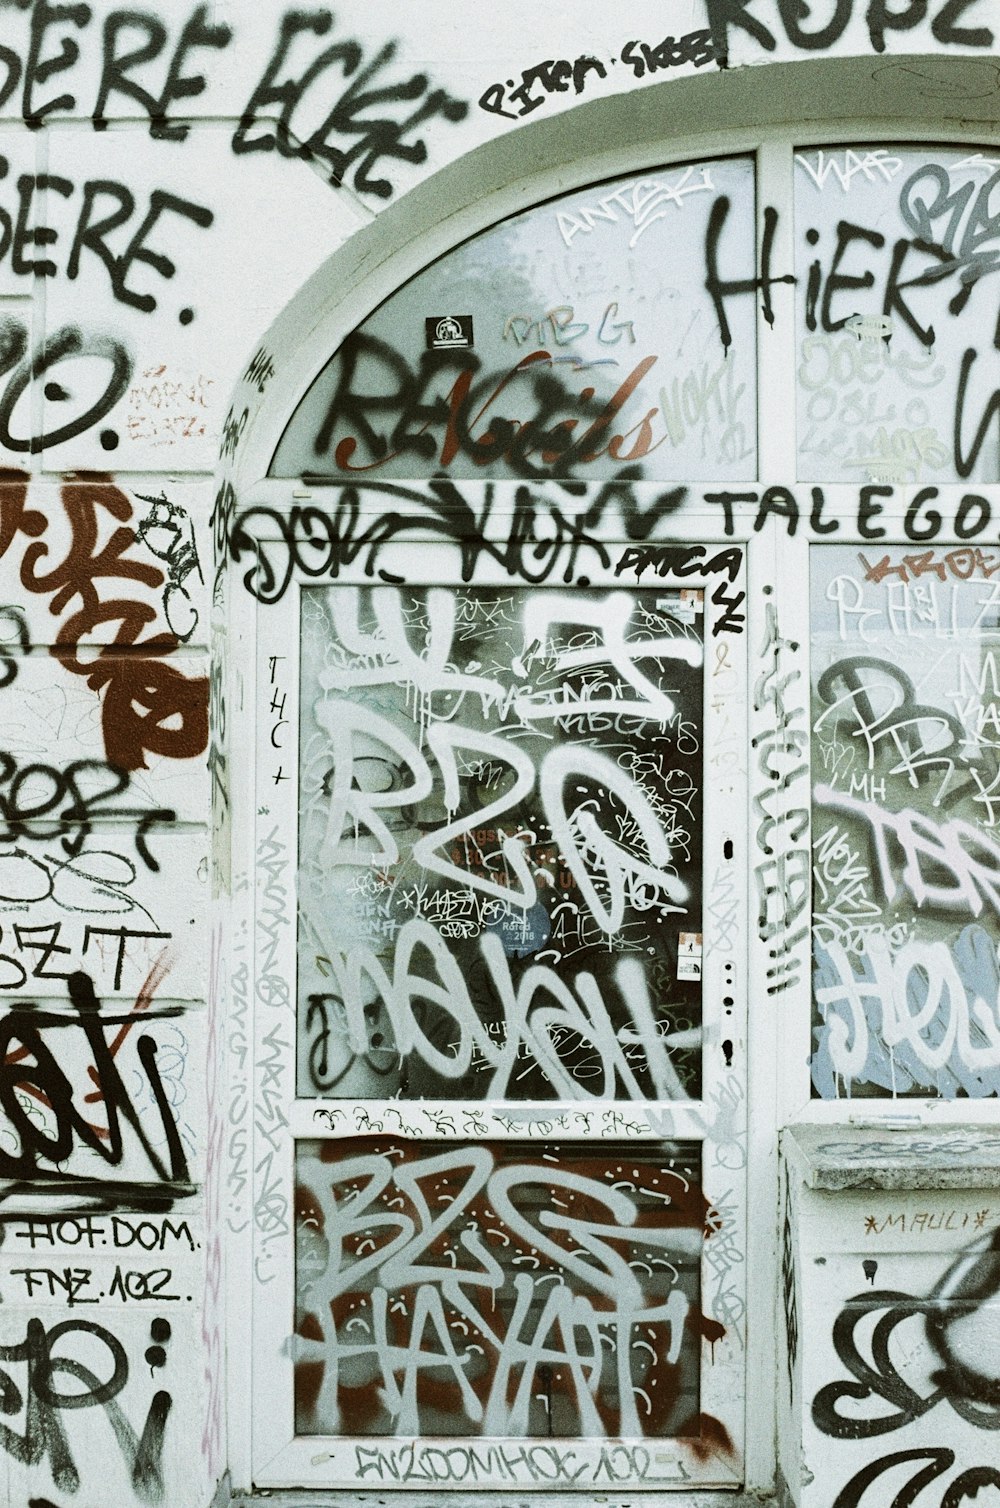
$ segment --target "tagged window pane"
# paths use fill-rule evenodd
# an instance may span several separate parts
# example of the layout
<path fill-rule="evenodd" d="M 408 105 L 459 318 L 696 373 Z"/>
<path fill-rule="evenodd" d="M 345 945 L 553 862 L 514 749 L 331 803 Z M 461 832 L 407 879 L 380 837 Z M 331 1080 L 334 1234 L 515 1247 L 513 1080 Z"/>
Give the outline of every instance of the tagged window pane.
<path fill-rule="evenodd" d="M 621 474 L 652 480 L 747 480 L 756 477 L 756 348 L 754 299 L 721 289 L 755 278 L 754 167 L 749 156 L 664 168 L 594 186 L 536 207 L 468 241 L 414 277 L 354 331 L 322 370 L 290 419 L 270 468 L 275 477 L 416 478 L 441 473 L 454 478 L 572 476 L 596 480 Z"/>
<path fill-rule="evenodd" d="M 303 589 L 299 814 L 298 1083 L 303 1097 L 674 1100 L 699 1097 L 701 1083 L 703 592 L 676 588 L 622 591 L 383 586 Z"/>
<path fill-rule="evenodd" d="M 1000 160 L 969 148 L 874 146 L 800 149 L 795 156 L 795 215 L 798 383 L 797 426 L 798 476 L 802 480 L 896 485 L 1000 480 L 1000 447 L 995 419 L 996 360 L 993 343 L 1000 250 Z"/>

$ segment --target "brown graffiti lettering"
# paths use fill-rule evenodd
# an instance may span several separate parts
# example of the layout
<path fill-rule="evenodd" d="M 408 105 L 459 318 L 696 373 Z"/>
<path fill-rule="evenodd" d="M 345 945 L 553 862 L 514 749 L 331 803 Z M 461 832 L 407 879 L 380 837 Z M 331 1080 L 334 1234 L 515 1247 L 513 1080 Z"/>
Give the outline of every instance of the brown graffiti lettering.
<path fill-rule="evenodd" d="M 103 599 L 98 583 L 107 580 L 133 582 L 152 588 L 162 587 L 165 577 L 160 567 L 127 555 L 139 537 L 129 522 L 134 511 L 128 497 L 103 474 L 65 482 L 60 495 L 72 534 L 64 559 L 52 561 L 44 514 L 27 507 L 27 477 L 9 471 L 0 475 L 0 520 L 0 557 L 11 547 L 18 533 L 30 539 L 21 561 L 20 580 L 29 593 L 50 597 L 49 610 L 55 616 L 74 609 L 61 623 L 49 652 L 72 674 L 81 676 L 102 699 L 102 730 L 108 762 L 125 771 L 147 767 L 147 752 L 167 758 L 192 758 L 204 752 L 208 739 L 208 677 L 187 677 L 165 658 L 178 647 L 178 636 L 168 629 L 141 640 L 140 633 L 157 619 L 157 608 L 126 596 Z M 98 542 L 105 513 L 119 524 L 102 546 Z M 82 650 L 85 640 L 101 639 L 99 647 Z M 110 626 L 116 626 L 110 643 L 103 637 Z"/>

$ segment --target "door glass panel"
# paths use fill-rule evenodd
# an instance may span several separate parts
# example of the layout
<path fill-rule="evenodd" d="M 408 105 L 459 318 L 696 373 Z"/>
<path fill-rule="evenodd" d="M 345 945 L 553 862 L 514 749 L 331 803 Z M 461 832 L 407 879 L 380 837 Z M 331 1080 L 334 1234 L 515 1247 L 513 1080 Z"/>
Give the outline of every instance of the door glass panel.
<path fill-rule="evenodd" d="M 703 592 L 669 587 L 634 591 L 408 587 L 309 587 L 301 593 L 299 829 L 298 1084 L 302 1096 L 395 1099 L 665 1100 L 701 1096 Z"/>
<path fill-rule="evenodd" d="M 817 546 L 811 550 L 815 1045 L 812 1060 L 814 1093 L 821 1096 L 992 1096 L 1000 1092 L 1000 986 L 995 929 L 1000 869 L 1000 685 L 997 675 L 1000 623 L 1000 552 L 971 545 L 954 548 L 887 546 Z"/>
<path fill-rule="evenodd" d="M 447 1148 L 375 1136 L 341 1142 L 298 1142 L 296 1161 L 296 1433 L 306 1435 L 666 1439 L 699 1433 L 700 1264 L 708 1205 L 701 1191 L 700 1148 L 696 1143 L 546 1145 L 455 1141 Z"/>

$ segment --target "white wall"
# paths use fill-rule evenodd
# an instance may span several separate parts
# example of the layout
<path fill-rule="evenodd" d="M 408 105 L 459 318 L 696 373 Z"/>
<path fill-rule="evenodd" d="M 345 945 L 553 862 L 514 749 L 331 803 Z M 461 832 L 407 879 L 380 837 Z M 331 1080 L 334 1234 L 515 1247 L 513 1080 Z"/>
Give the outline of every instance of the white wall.
<path fill-rule="evenodd" d="M 868 98 L 924 121 L 990 118 L 1000 17 L 997 0 L 884 7 L 825 0 L 804 20 L 776 0 L 681 0 L 669 8 L 644 0 L 621 11 L 588 5 L 343 4 L 299 13 L 272 4 L 52 5 L 0 2 L 0 627 L 4 739 L 0 780 L 0 963 L 8 1064 L 0 1118 L 0 1343 L 3 1373 L 21 1401 L 0 1426 L 0 1494 L 14 1505 L 146 1503 L 203 1508 L 225 1468 L 225 1247 L 254 1221 L 263 1230 L 274 1213 L 254 1198 L 247 1153 L 250 1124 L 271 1112 L 249 1098 L 248 1008 L 254 989 L 246 935 L 227 926 L 231 885 L 247 884 L 247 750 L 232 745 L 241 680 L 254 674 L 243 644 L 228 642 L 222 547 L 242 490 L 262 474 L 285 415 L 330 350 L 331 330 L 346 331 L 400 280 L 464 233 L 574 181 L 577 153 L 609 170 L 671 130 L 671 110 L 688 138 L 766 110 L 774 118 L 864 111 Z M 866 61 L 833 88 L 815 65 L 854 56 Z M 91 987 L 114 1024 L 86 1033 Z M 747 74 L 776 64 L 772 86 L 749 89 Z M 228 1293 L 248 1276 L 236 1247 Z M 209 842 L 213 794 L 220 836 Z M 753 1469 L 766 1480 L 766 1445 Z"/>

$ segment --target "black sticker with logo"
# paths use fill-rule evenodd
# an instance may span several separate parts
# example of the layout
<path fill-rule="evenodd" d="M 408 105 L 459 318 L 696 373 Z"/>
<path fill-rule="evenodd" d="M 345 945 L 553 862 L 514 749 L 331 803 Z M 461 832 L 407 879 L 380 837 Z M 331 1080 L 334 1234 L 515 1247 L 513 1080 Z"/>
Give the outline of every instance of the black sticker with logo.
<path fill-rule="evenodd" d="M 428 349 L 470 348 L 474 346 L 473 333 L 473 321 L 471 315 L 445 315 L 425 318 L 426 345 Z"/>

